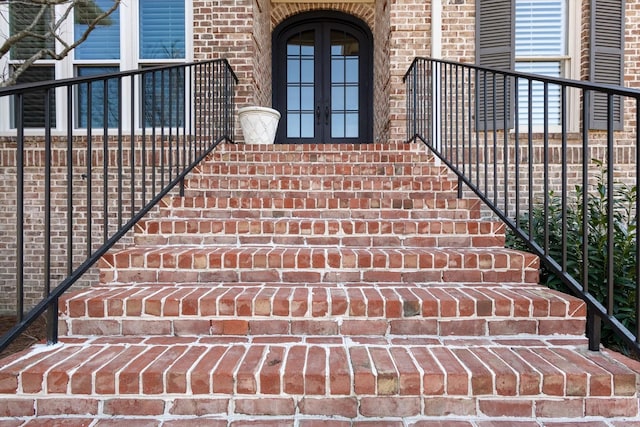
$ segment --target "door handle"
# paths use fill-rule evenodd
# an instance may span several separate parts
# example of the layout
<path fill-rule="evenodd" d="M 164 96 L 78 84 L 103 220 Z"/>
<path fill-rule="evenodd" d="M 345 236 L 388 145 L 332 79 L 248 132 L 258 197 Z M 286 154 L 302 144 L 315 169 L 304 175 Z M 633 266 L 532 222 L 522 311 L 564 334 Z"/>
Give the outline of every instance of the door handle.
<path fill-rule="evenodd" d="M 320 118 L 321 114 L 320 105 L 317 105 L 316 112 L 317 122 L 318 126 L 320 123 Z"/>
<path fill-rule="evenodd" d="M 325 124 L 328 125 L 329 123 L 329 107 L 327 104 L 325 107 Z"/>

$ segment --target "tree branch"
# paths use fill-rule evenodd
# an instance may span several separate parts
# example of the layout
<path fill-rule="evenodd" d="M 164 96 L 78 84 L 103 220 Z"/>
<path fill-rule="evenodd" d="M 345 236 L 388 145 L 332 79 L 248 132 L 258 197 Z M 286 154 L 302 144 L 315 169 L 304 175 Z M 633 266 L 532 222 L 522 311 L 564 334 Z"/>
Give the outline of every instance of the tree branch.
<path fill-rule="evenodd" d="M 70 17 L 72 11 L 77 9 L 81 3 L 87 3 L 88 0 L 0 0 L 0 3 L 37 5 L 41 6 L 32 22 L 23 30 L 9 37 L 0 47 L 0 57 L 8 54 L 13 46 L 28 37 L 35 37 L 46 42 L 47 40 L 58 41 L 62 47 L 60 51 L 44 47 L 40 49 L 27 59 L 20 63 L 10 75 L 0 83 L 0 88 L 15 84 L 19 76 L 37 61 L 43 58 L 49 57 L 55 60 L 60 60 L 66 57 L 70 52 L 87 39 L 92 31 L 104 20 L 117 10 L 122 0 L 113 0 L 113 4 L 108 10 L 104 11 L 88 22 L 86 30 L 72 43 L 68 44 L 60 34 L 61 25 Z M 61 17 L 52 21 L 47 31 L 43 34 L 34 31 L 38 23 L 51 6 L 69 3 Z"/>

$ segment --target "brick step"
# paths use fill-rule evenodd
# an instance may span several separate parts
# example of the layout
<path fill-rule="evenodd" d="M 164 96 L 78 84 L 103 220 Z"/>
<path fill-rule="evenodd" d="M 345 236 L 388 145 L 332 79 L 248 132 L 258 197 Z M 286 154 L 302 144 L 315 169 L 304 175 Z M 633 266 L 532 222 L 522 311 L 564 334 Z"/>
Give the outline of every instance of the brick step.
<path fill-rule="evenodd" d="M 246 176 L 228 175 L 211 175 L 200 174 L 186 181 L 186 188 L 190 190 L 277 190 L 289 192 L 338 191 L 359 193 L 363 191 L 378 192 L 398 191 L 406 193 L 433 192 L 451 191 L 457 189 L 457 183 L 451 181 L 434 178 L 394 177 L 370 177 L 338 176 L 293 177 Z"/>
<path fill-rule="evenodd" d="M 382 144 L 278 144 L 270 145 L 226 144 L 220 145 L 209 155 L 208 159 L 215 160 L 232 160 L 241 159 L 249 161 L 257 159 L 264 160 L 274 160 L 279 162 L 294 161 L 301 161 L 332 163 L 336 162 L 345 163 L 364 162 L 371 163 L 375 162 L 380 163 L 407 162 L 418 160 L 426 162 L 433 162 L 435 158 L 423 144 L 401 143 L 386 143 Z"/>
<path fill-rule="evenodd" d="M 370 247 L 374 246 L 391 247 L 503 247 L 505 226 L 500 222 L 469 220 L 447 220 L 365 219 L 361 220 L 343 219 L 263 218 L 259 219 L 217 218 L 191 218 L 187 219 L 167 218 L 161 218 L 141 221 L 136 226 L 135 244 L 144 246 L 192 244 L 205 245 L 218 244 L 245 245 L 321 245 Z"/>
<path fill-rule="evenodd" d="M 374 163 L 350 164 L 334 163 L 330 164 L 293 162 L 285 163 L 251 163 L 240 161 L 219 163 L 211 161 L 198 165 L 194 172 L 198 174 L 209 175 L 213 174 L 220 175 L 238 175 L 263 176 L 267 175 L 276 176 L 298 176 L 335 175 L 344 177 L 349 176 L 362 176 L 366 177 L 383 176 L 412 177 L 416 178 L 425 177 L 434 177 L 445 178 L 451 176 L 449 169 L 445 166 L 435 166 L 432 161 L 424 164 L 417 162 Z"/>
<path fill-rule="evenodd" d="M 425 152 L 406 152 L 398 151 L 385 153 L 381 152 L 303 152 L 281 151 L 232 151 L 221 149 L 213 152 L 206 158 L 205 162 L 236 164 L 260 164 L 264 163 L 283 164 L 315 164 L 320 165 L 367 164 L 381 165 L 399 164 L 434 165 L 434 156 Z"/>
<path fill-rule="evenodd" d="M 484 415 L 473 417 L 449 417 L 443 422 L 440 417 L 408 417 L 378 416 L 367 419 L 360 418 L 355 420 L 339 415 L 307 415 L 308 409 L 296 410 L 297 415 L 255 415 L 260 409 L 240 409 L 241 414 L 234 412 L 233 416 L 216 414 L 199 416 L 183 415 L 184 410 L 178 415 L 146 416 L 132 415 L 126 416 L 109 414 L 104 415 L 52 415 L 33 417 L 22 417 L 0 418 L 0 423 L 4 421 L 2 425 L 34 427 L 41 426 L 65 426 L 74 427 L 99 426 L 125 427 L 129 426 L 144 427 L 319 427 L 383 426 L 388 427 L 546 427 L 637 427 L 637 422 L 625 417 L 609 417 L 605 420 L 601 417 L 512 417 L 506 418 L 498 416 L 490 417 Z M 201 405 L 236 405 L 236 400 L 206 400 L 186 401 L 185 406 L 190 407 L 196 412 Z M 310 403 L 326 405 L 327 411 L 317 409 L 313 412 L 334 412 L 342 401 L 329 401 L 305 398 L 304 403 L 292 403 L 297 406 L 303 405 L 307 407 Z M 49 412 L 51 403 L 44 400 L 30 402 L 39 405 L 37 409 Z M 119 403 L 126 405 L 145 403 L 122 398 Z M 265 404 L 277 404 L 278 400 L 269 399 Z M 54 413 L 62 413 L 62 410 L 53 410 Z M 75 406 L 82 403 L 75 402 L 70 405 Z M 53 404 L 58 404 L 54 399 Z"/>
<path fill-rule="evenodd" d="M 589 417 L 638 417 L 637 364 L 626 365 L 618 356 L 587 351 L 584 340 L 562 336 L 519 339 L 389 337 L 229 337 L 132 337 L 117 341 L 110 337 L 63 339 L 64 345 L 37 348 L 6 358 L 0 368 L 0 403 L 4 416 L 25 417 L 37 415 L 87 414 L 98 416 L 214 416 L 231 418 L 235 416 L 336 416 L 351 419 L 430 417 L 514 417 L 518 418 Z"/>
<path fill-rule="evenodd" d="M 334 152 L 342 154 L 349 153 L 386 153 L 390 152 L 394 153 L 429 153 L 424 144 L 420 143 L 396 142 L 385 142 L 383 143 L 355 143 L 308 144 L 304 143 L 298 144 L 268 144 L 264 145 L 242 144 L 222 144 L 217 147 L 215 152 L 302 152 L 317 153 Z M 435 157 L 431 155 L 432 160 Z"/>
<path fill-rule="evenodd" d="M 288 198 L 319 199 L 382 199 L 396 197 L 394 198 L 404 200 L 447 199 L 456 199 L 456 191 L 424 190 L 415 191 L 413 190 L 338 190 L 324 189 L 304 190 L 260 189 L 218 189 L 196 188 L 186 188 L 184 193 L 186 197 L 199 196 L 207 197 L 244 198 L 282 198 L 284 194 Z"/>
<path fill-rule="evenodd" d="M 278 197 L 213 197 L 195 196 L 164 199 L 161 204 L 160 216 L 174 218 L 277 218 L 288 217 L 311 218 L 394 219 L 432 219 L 436 218 L 447 219 L 480 219 L 480 202 L 476 200 L 435 197 L 441 192 L 426 199 L 405 199 L 389 197 L 380 199 L 370 198 L 348 198 L 342 199 L 334 198 L 282 197 L 282 191 Z"/>
<path fill-rule="evenodd" d="M 209 247 L 184 245 L 177 247 L 136 246 L 103 256 L 98 265 L 102 282 L 133 283 L 147 283 L 157 281 L 164 283 L 187 283 L 238 282 L 325 283 L 348 282 L 382 283 L 387 282 L 414 283 L 430 282 L 509 283 L 538 283 L 539 258 L 531 254 L 503 248 L 354 248 L 319 247 Z"/>
<path fill-rule="evenodd" d="M 99 286 L 70 293 L 60 301 L 60 330 L 66 335 L 134 335 L 138 334 L 161 335 L 311 335 L 375 335 L 484 336 L 526 334 L 550 335 L 554 333 L 582 335 L 585 329 L 585 304 L 580 300 L 538 285 L 470 285 L 444 286 L 430 284 L 337 284 L 333 286 L 304 286 L 275 283 L 260 285 L 253 283 L 226 283 L 206 285 L 198 284 L 156 284 L 125 286 Z"/>

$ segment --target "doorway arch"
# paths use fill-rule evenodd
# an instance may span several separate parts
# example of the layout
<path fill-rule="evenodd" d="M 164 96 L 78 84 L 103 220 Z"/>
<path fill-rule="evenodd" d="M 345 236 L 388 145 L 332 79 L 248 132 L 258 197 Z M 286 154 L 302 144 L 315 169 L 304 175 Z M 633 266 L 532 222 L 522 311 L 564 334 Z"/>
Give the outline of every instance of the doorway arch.
<path fill-rule="evenodd" d="M 276 143 L 358 143 L 371 142 L 373 129 L 373 37 L 366 23 L 353 16 L 338 11 L 314 11 L 299 14 L 287 19 L 277 26 L 273 33 L 273 106 L 282 113 L 276 138 Z"/>

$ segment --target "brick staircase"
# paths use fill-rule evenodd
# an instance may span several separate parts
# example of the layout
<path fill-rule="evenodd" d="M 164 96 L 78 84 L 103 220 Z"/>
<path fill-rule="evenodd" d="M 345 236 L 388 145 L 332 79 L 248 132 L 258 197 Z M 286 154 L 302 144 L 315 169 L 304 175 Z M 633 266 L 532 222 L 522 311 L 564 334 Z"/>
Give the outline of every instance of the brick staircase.
<path fill-rule="evenodd" d="M 101 284 L 71 293 L 60 303 L 61 345 L 36 347 L 0 361 L 0 426 L 37 425 L 217 426 L 414 426 L 418 427 L 563 426 L 640 426 L 638 384 L 640 365 L 613 352 L 588 352 L 584 336 L 585 306 L 581 301 L 537 285 L 539 263 L 537 257 L 504 248 L 504 224 L 481 220 L 479 201 L 456 198 L 455 182 L 421 145 L 375 144 L 358 146 L 220 146 L 189 179 L 186 197 L 165 200 L 158 215 L 137 224 L 134 247 L 106 255 L 101 262 Z"/>

